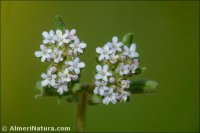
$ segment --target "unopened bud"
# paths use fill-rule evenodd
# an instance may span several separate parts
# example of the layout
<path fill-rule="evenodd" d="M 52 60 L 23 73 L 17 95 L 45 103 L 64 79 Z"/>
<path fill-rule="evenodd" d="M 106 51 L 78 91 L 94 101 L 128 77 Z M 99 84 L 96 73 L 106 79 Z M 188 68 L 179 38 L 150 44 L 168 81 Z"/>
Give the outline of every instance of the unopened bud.
<path fill-rule="evenodd" d="M 112 76 L 109 80 L 110 83 L 115 83 L 115 78 L 113 77 Z"/>
<path fill-rule="evenodd" d="M 78 79 L 78 75 L 72 75 L 72 80 L 76 81 Z"/>
<path fill-rule="evenodd" d="M 51 72 L 56 72 L 57 68 L 54 66 L 53 65 L 50 69 Z"/>
<path fill-rule="evenodd" d="M 72 50 L 68 50 L 67 53 L 68 56 L 72 56 L 73 52 Z"/>

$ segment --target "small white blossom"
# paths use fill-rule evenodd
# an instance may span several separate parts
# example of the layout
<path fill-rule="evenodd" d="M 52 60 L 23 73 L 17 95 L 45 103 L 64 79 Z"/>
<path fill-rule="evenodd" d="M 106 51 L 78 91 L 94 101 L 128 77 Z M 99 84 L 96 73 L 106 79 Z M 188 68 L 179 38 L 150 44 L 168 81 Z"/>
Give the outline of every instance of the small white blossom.
<path fill-rule="evenodd" d="M 50 30 L 49 33 L 45 31 L 42 33 L 43 38 L 44 36 L 43 44 L 48 44 L 49 43 L 54 44 L 55 42 L 55 35 L 53 30 Z"/>
<path fill-rule="evenodd" d="M 62 52 L 62 50 L 57 50 L 59 49 L 55 48 L 51 56 L 54 60 L 55 63 L 58 63 L 59 61 L 63 61 Z"/>
<path fill-rule="evenodd" d="M 51 56 L 52 49 L 48 48 L 44 45 L 40 45 L 40 47 L 41 51 L 36 51 L 35 54 L 36 57 L 41 57 L 41 61 L 44 62 L 46 59 L 48 62 Z"/>
<path fill-rule="evenodd" d="M 129 95 L 130 97 L 131 94 L 129 92 L 121 90 L 123 91 L 120 92 L 120 95 L 118 95 L 117 99 L 121 100 L 120 99 L 125 102 L 126 102 L 126 101 Z"/>
<path fill-rule="evenodd" d="M 109 90 L 105 95 L 104 99 L 103 100 L 103 104 L 104 104 L 108 105 L 111 101 L 113 104 L 116 104 L 117 100 L 117 93 L 114 93 L 112 88 L 109 88 Z"/>
<path fill-rule="evenodd" d="M 108 60 L 109 59 L 111 54 L 112 54 L 112 50 L 110 50 L 109 46 L 106 45 L 102 48 L 98 47 L 97 49 L 96 47 L 96 52 L 100 54 L 99 58 L 97 59 L 100 61 L 105 60 L 103 59 Z"/>
<path fill-rule="evenodd" d="M 68 89 L 67 82 L 60 79 L 58 82 L 57 87 L 56 85 L 57 91 L 61 96 L 64 92 L 68 92 Z"/>
<path fill-rule="evenodd" d="M 69 43 L 70 41 L 71 40 L 67 38 L 68 36 L 68 34 L 66 33 L 63 34 L 61 30 L 56 30 L 56 41 L 58 41 L 58 45 L 61 46 L 65 43 Z"/>
<path fill-rule="evenodd" d="M 124 50 L 125 50 L 123 53 L 124 55 L 129 57 L 132 58 L 138 57 L 139 55 L 136 51 L 136 44 L 134 43 L 130 46 L 130 50 L 127 46 L 124 46 Z"/>
<path fill-rule="evenodd" d="M 109 59 L 112 64 L 114 64 L 118 61 L 119 57 L 119 55 L 112 54 L 110 57 L 110 59 Z"/>
<path fill-rule="evenodd" d="M 80 44 L 80 41 L 77 37 L 74 41 L 74 43 L 71 43 L 70 46 L 73 50 L 74 54 L 77 55 L 79 53 L 83 53 L 83 49 L 86 48 L 87 44 L 82 42 Z"/>
<path fill-rule="evenodd" d="M 124 88 L 129 88 L 130 84 L 130 81 L 128 80 L 122 80 L 121 82 L 121 86 L 124 90 Z"/>
<path fill-rule="evenodd" d="M 109 89 L 107 86 L 106 87 L 107 83 L 103 81 L 96 81 L 95 84 L 96 86 L 94 90 L 94 94 L 101 94 L 99 95 L 104 96 L 105 91 L 109 90 Z"/>
<path fill-rule="evenodd" d="M 139 66 L 139 64 L 138 59 L 134 59 L 133 63 L 130 67 L 131 73 L 135 73 L 135 71 Z"/>
<path fill-rule="evenodd" d="M 126 66 L 124 63 L 120 63 L 116 71 L 119 72 L 120 75 L 123 76 L 121 75 L 125 75 L 129 74 L 129 71 L 130 65 L 127 64 Z"/>
<path fill-rule="evenodd" d="M 98 72 L 95 77 L 97 80 L 101 79 L 105 81 L 106 82 L 108 82 L 108 78 L 106 77 L 111 76 L 112 76 L 112 73 L 110 72 L 108 72 L 108 65 L 104 65 L 103 68 L 99 65 L 97 65 L 96 68 L 97 72 Z"/>
<path fill-rule="evenodd" d="M 57 77 L 54 73 L 53 75 L 49 69 L 47 72 L 47 74 L 43 73 L 42 75 L 41 73 L 41 77 L 44 79 L 41 83 L 41 84 L 43 87 L 48 85 L 55 86 L 56 85 L 55 78 Z"/>
<path fill-rule="evenodd" d="M 76 30 L 74 29 L 70 30 L 72 31 L 66 30 L 65 29 L 65 33 L 68 35 L 68 39 L 70 39 L 70 41 L 75 39 L 77 37 L 75 36 Z"/>
<path fill-rule="evenodd" d="M 122 48 L 123 44 L 122 42 L 118 42 L 118 37 L 114 36 L 112 39 L 112 43 L 108 44 L 113 52 L 115 53 L 117 51 L 121 52 L 122 51 L 121 46 Z"/>
<path fill-rule="evenodd" d="M 58 73 L 59 77 L 62 81 L 67 81 L 67 82 L 71 81 L 71 74 L 69 72 L 68 68 L 65 68 L 64 71 Z"/>
<path fill-rule="evenodd" d="M 67 63 L 69 66 L 68 70 L 69 69 L 70 71 L 74 71 L 77 75 L 78 74 L 80 73 L 80 69 L 85 67 L 85 63 L 83 62 L 78 62 L 80 61 L 79 57 L 77 57 L 72 61 L 67 62 Z"/>

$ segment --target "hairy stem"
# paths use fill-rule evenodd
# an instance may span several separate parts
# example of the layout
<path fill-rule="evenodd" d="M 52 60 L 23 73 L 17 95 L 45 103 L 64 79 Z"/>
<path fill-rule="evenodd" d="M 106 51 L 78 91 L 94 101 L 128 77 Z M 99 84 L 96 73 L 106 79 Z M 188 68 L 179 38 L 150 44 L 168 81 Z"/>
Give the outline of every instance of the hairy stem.
<path fill-rule="evenodd" d="M 76 123 L 76 132 L 83 132 L 85 127 L 86 113 L 87 105 L 88 97 L 88 93 L 86 91 L 82 91 L 84 92 L 80 93 L 80 98 L 78 104 L 77 110 Z"/>

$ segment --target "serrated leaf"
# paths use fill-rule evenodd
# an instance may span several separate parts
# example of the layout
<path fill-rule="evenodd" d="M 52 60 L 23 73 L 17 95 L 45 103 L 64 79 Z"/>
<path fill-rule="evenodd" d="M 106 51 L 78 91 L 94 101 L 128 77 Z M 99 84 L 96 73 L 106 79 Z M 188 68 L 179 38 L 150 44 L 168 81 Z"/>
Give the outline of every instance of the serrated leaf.
<path fill-rule="evenodd" d="M 157 91 L 156 87 L 158 86 L 158 82 L 151 80 L 134 80 L 133 82 L 132 80 L 129 88 L 129 91 L 133 93 L 133 94 L 138 93 L 144 93 L 153 94 L 157 92 Z"/>
<path fill-rule="evenodd" d="M 123 44 L 129 46 L 133 43 L 133 39 L 134 35 L 133 33 L 128 33 L 124 35 L 122 40 Z"/>
<path fill-rule="evenodd" d="M 66 28 L 66 26 L 63 20 L 60 16 L 55 16 L 54 21 L 54 26 L 56 30 L 59 29 L 62 31 L 64 31 Z"/>

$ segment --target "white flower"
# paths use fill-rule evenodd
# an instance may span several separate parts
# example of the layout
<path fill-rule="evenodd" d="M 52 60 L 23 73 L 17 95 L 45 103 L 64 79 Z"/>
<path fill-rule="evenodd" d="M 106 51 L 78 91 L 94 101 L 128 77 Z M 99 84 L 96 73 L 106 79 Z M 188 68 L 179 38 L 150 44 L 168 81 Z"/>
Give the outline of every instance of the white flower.
<path fill-rule="evenodd" d="M 127 75 L 129 72 L 130 65 L 127 64 L 126 66 L 123 62 L 121 63 L 120 63 L 116 71 L 120 73 L 118 74 L 122 75 L 120 76 Z"/>
<path fill-rule="evenodd" d="M 101 94 L 99 95 L 104 96 L 104 92 L 108 90 L 109 88 L 105 85 L 107 85 L 107 83 L 103 81 L 102 82 L 100 81 L 96 81 L 95 84 L 96 86 L 94 90 L 94 94 Z"/>
<path fill-rule="evenodd" d="M 65 68 L 64 71 L 58 73 L 59 76 L 62 81 L 67 81 L 67 82 L 71 81 L 71 74 L 69 74 L 69 72 L 68 68 Z"/>
<path fill-rule="evenodd" d="M 118 95 L 117 99 L 121 99 L 122 101 L 126 102 L 126 101 L 129 95 L 130 97 L 131 94 L 129 92 L 125 91 L 122 90 L 120 94 L 121 95 Z"/>
<path fill-rule="evenodd" d="M 116 104 L 117 100 L 117 93 L 114 93 L 112 88 L 108 89 L 110 90 L 105 94 L 105 96 L 103 100 L 103 104 L 107 104 L 106 105 L 110 103 L 111 102 L 114 104 Z"/>
<path fill-rule="evenodd" d="M 121 80 L 121 86 L 124 90 L 124 88 L 129 88 L 130 84 L 130 81 L 128 80 Z"/>
<path fill-rule="evenodd" d="M 63 51 L 56 49 L 58 48 L 55 48 L 51 56 L 51 58 L 53 58 L 55 63 L 58 63 L 59 61 L 63 61 L 62 52 Z"/>
<path fill-rule="evenodd" d="M 57 77 L 54 73 L 53 75 L 49 69 L 47 72 L 47 74 L 43 73 L 42 75 L 41 73 L 41 77 L 44 79 L 41 83 L 41 84 L 43 87 L 49 85 L 53 86 L 53 88 L 56 84 L 55 79 Z"/>
<path fill-rule="evenodd" d="M 111 53 L 112 55 L 112 50 L 110 50 L 109 46 L 106 45 L 102 48 L 98 47 L 97 49 L 96 47 L 96 52 L 100 54 L 99 59 L 98 57 L 99 61 L 105 60 L 103 59 L 108 60 L 110 56 Z"/>
<path fill-rule="evenodd" d="M 119 55 L 112 54 L 109 59 L 112 64 L 115 64 L 119 58 Z"/>
<path fill-rule="evenodd" d="M 42 33 L 43 38 L 44 36 L 43 44 L 47 44 L 50 43 L 54 44 L 55 42 L 55 38 L 54 31 L 52 30 L 50 30 L 49 33 L 45 31 Z"/>
<path fill-rule="evenodd" d="M 69 65 L 68 69 L 71 71 L 74 71 L 76 73 L 74 74 L 79 74 L 80 72 L 80 68 L 84 68 L 85 67 L 85 63 L 83 62 L 78 62 L 80 61 L 79 57 L 77 57 L 72 61 L 67 62 L 67 65 Z"/>
<path fill-rule="evenodd" d="M 134 73 L 135 73 L 135 71 L 139 66 L 139 64 L 138 59 L 134 59 L 134 61 L 132 62 L 134 62 L 130 67 L 131 72 Z"/>
<path fill-rule="evenodd" d="M 68 89 L 67 82 L 60 79 L 58 82 L 57 87 L 56 85 L 57 91 L 61 96 L 64 92 L 68 92 Z"/>
<path fill-rule="evenodd" d="M 74 54 L 77 55 L 79 53 L 83 53 L 83 49 L 86 48 L 87 44 L 86 46 L 86 43 L 81 42 L 80 44 L 80 41 L 77 37 L 74 41 L 74 43 L 70 44 L 70 46 L 73 50 Z"/>
<path fill-rule="evenodd" d="M 124 50 L 125 50 L 123 53 L 123 55 L 128 56 L 131 58 L 134 58 L 139 56 L 139 55 L 136 51 L 136 44 L 134 43 L 130 46 L 130 50 L 127 46 L 124 46 Z"/>
<path fill-rule="evenodd" d="M 118 42 L 118 37 L 114 36 L 112 39 L 112 43 L 108 44 L 113 52 L 115 53 L 117 51 L 121 52 L 122 51 L 121 46 L 122 48 L 123 44 L 122 42 Z"/>
<path fill-rule="evenodd" d="M 63 34 L 61 30 L 56 30 L 56 41 L 58 41 L 58 45 L 61 46 L 65 43 L 69 43 L 70 41 L 70 39 L 67 39 L 68 35 L 69 34 L 65 33 Z"/>
<path fill-rule="evenodd" d="M 75 36 L 76 30 L 74 29 L 70 30 L 72 31 L 66 30 L 65 29 L 65 33 L 68 35 L 68 39 L 70 39 L 70 41 L 75 39 L 77 37 Z"/>
<path fill-rule="evenodd" d="M 46 60 L 48 60 L 48 62 L 51 56 L 52 49 L 45 47 L 45 45 L 40 45 L 40 47 L 41 51 L 36 51 L 35 54 L 36 57 L 41 57 L 41 61 L 44 62 Z"/>
<path fill-rule="evenodd" d="M 106 82 L 108 82 L 108 78 L 106 77 L 111 76 L 112 76 L 112 73 L 110 72 L 108 72 L 108 65 L 104 65 L 103 68 L 99 65 L 98 66 L 97 64 L 96 69 L 98 73 L 98 75 L 97 73 L 95 77 L 97 80 L 101 79 L 105 81 Z"/>

